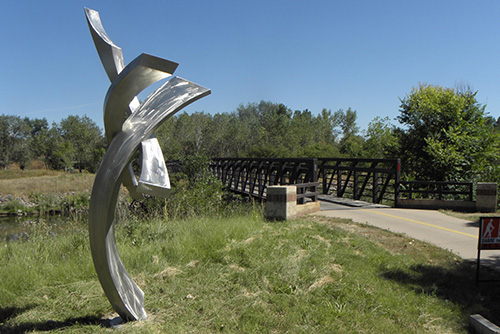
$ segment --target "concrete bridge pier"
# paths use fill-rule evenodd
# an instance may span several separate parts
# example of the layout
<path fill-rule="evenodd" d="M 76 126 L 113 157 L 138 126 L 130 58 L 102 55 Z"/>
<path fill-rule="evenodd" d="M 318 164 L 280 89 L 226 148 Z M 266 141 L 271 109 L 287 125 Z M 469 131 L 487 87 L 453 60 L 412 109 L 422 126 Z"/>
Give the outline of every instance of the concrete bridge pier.
<path fill-rule="evenodd" d="M 266 206 L 265 213 L 266 219 L 277 220 L 287 220 L 301 215 L 320 211 L 320 201 L 308 202 L 304 204 L 297 204 L 297 187 L 294 185 L 288 185 L 286 186 L 271 186 L 267 187 Z"/>

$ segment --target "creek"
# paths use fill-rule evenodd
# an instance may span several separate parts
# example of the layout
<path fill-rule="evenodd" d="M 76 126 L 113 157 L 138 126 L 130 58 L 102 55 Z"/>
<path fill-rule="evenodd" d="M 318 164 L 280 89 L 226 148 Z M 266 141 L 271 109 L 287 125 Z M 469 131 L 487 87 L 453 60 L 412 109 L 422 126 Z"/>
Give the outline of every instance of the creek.
<path fill-rule="evenodd" d="M 75 225 L 82 226 L 87 225 L 87 214 L 81 214 L 76 216 L 52 215 L 54 216 L 26 216 L 4 217 L 0 217 L 0 241 L 15 242 L 28 240 L 34 233 L 39 234 L 43 234 L 47 236 L 52 237 L 60 233 L 66 232 L 70 229 L 74 229 Z"/>

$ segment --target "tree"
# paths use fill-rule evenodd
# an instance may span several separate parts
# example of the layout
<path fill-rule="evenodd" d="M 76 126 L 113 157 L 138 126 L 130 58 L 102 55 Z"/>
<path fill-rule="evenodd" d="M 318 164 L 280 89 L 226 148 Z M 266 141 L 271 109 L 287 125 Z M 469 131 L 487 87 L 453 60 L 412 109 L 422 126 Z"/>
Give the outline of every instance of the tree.
<path fill-rule="evenodd" d="M 289 134 L 293 137 L 297 133 L 302 133 L 302 138 L 296 150 L 294 155 L 298 157 L 336 157 L 340 156 L 339 145 L 337 141 L 338 133 L 336 129 L 338 125 L 338 121 L 331 111 L 324 108 L 316 117 L 313 117 L 311 112 L 306 109 L 302 113 L 296 112 L 292 120 L 292 128 Z M 300 131 L 295 130 L 300 128 Z"/>
<path fill-rule="evenodd" d="M 401 99 L 400 114 L 397 119 L 404 126 L 397 129 L 400 145 L 400 154 L 404 171 L 409 179 L 415 179 L 439 181 L 459 181 L 464 180 L 473 181 L 490 177 L 498 172 L 491 170 L 491 166 L 495 166 L 499 158 L 498 153 L 498 137 L 492 130 L 485 120 L 485 106 L 477 102 L 476 93 L 469 90 L 460 91 L 426 84 L 422 84 L 412 90 L 405 98 Z"/>
<path fill-rule="evenodd" d="M 334 114 L 335 123 L 341 128 L 343 138 L 347 139 L 349 137 L 357 134 L 360 128 L 356 124 L 357 116 L 357 112 L 349 107 L 347 110 L 339 109 Z"/>
<path fill-rule="evenodd" d="M 394 158 L 399 154 L 398 139 L 395 126 L 390 122 L 389 117 L 382 118 L 378 116 L 370 122 L 365 133 L 365 141 L 363 150 L 366 157 L 375 158 Z"/>
<path fill-rule="evenodd" d="M 283 104 L 262 101 L 239 106 L 234 112 L 211 115 L 197 112 L 192 114 L 182 113 L 167 120 L 155 133 L 167 159 L 182 159 L 195 154 L 201 154 L 211 157 L 328 157 L 339 156 L 339 148 L 338 137 L 341 131 L 336 128 L 341 128 L 345 138 L 349 138 L 345 146 L 347 154 L 354 151 L 357 157 L 361 153 L 363 138 L 357 134 L 358 130 L 356 123 L 356 112 L 350 109 L 333 113 L 329 110 L 323 109 L 316 117 L 310 110 L 297 111 L 293 112 Z"/>
<path fill-rule="evenodd" d="M 363 149 L 364 139 L 358 135 L 359 129 L 356 123 L 357 117 L 357 112 L 349 108 L 346 110 L 340 109 L 335 112 L 333 116 L 336 124 L 341 129 L 342 137 L 340 141 L 340 151 L 344 156 L 357 158 L 363 156 Z"/>
<path fill-rule="evenodd" d="M 8 115 L 0 115 L 0 166 L 6 168 L 9 164 L 14 162 L 18 163 L 21 168 L 24 169 L 31 159 L 31 156 L 29 148 L 29 139 L 31 130 L 28 118 L 21 119 L 21 117 Z"/>
<path fill-rule="evenodd" d="M 80 172 L 85 168 L 92 166 L 95 167 L 96 150 L 99 152 L 104 145 L 101 129 L 87 116 L 70 116 L 60 121 L 60 127 L 61 135 L 64 139 L 69 141 L 74 150 L 74 156 Z"/>
<path fill-rule="evenodd" d="M 42 159 L 48 168 L 56 170 L 67 170 L 71 168 L 74 160 L 74 148 L 69 140 L 63 138 L 60 129 L 55 122 L 53 123 L 50 129 L 41 133 L 38 137 L 44 143 L 40 146 L 43 148 L 41 155 Z"/>
<path fill-rule="evenodd" d="M 29 146 L 31 154 L 34 159 L 39 159 L 45 162 L 45 154 L 47 153 L 46 146 L 45 148 L 47 134 L 49 130 L 47 119 L 43 118 L 44 119 L 36 119 L 28 120 L 28 123 L 31 129 L 29 140 Z"/>

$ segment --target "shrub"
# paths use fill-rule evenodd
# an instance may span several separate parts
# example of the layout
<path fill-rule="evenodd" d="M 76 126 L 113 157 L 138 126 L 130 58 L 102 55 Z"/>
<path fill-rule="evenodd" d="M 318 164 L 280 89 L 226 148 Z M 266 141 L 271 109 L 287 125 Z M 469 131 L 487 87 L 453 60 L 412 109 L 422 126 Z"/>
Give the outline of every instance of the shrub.
<path fill-rule="evenodd" d="M 16 214 L 20 212 L 26 212 L 27 208 L 19 199 L 15 198 L 14 198 L 3 204 L 2 203 L 1 210 L 3 211 L 12 214 Z"/>
<path fill-rule="evenodd" d="M 227 217 L 243 211 L 248 211 L 251 206 L 251 201 L 232 194 L 225 190 L 222 183 L 214 176 L 209 167 L 209 159 L 203 156 L 193 156 L 183 162 L 181 172 L 171 175 L 172 188 L 170 193 L 167 198 L 148 197 L 140 202 L 135 201 L 130 206 L 134 215 L 165 216 L 175 219 L 182 219 L 194 217 Z"/>

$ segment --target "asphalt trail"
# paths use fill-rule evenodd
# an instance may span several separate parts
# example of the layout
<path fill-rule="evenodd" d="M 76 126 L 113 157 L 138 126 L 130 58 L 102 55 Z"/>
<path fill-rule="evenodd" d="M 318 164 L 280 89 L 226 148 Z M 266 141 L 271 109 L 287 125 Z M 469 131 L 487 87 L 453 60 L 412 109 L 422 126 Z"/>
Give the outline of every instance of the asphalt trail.
<path fill-rule="evenodd" d="M 349 218 L 356 222 L 367 224 L 398 233 L 402 233 L 412 238 L 428 242 L 438 246 L 442 248 L 447 249 L 467 260 L 477 260 L 477 252 L 479 228 L 478 223 L 448 216 L 438 211 L 434 210 L 401 209 L 386 207 L 373 207 L 369 206 L 353 207 L 321 201 L 321 211 L 314 214 L 330 217 Z M 481 264 L 500 265 L 500 250 L 481 250 Z"/>

